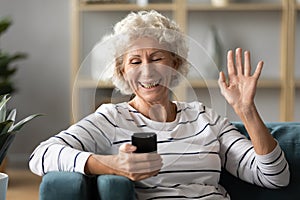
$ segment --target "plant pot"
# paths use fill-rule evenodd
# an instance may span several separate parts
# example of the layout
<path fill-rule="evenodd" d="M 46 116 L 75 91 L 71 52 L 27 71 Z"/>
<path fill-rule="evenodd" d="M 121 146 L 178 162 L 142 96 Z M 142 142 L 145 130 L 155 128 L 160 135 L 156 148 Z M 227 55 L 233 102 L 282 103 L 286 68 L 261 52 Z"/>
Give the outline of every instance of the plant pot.
<path fill-rule="evenodd" d="M 0 200 L 6 200 L 6 196 L 8 183 L 8 175 L 4 173 L 0 173 Z"/>

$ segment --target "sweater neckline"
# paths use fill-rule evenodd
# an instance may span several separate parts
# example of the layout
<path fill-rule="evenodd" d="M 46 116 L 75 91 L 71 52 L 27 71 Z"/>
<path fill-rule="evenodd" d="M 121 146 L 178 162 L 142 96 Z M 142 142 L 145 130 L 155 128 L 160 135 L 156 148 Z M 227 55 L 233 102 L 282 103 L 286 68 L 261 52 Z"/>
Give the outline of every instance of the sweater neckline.
<path fill-rule="evenodd" d="M 161 131 L 166 131 L 171 130 L 177 125 L 180 118 L 181 113 L 179 112 L 176 113 L 176 117 L 174 121 L 170 122 L 161 122 L 152 120 L 142 114 L 128 103 L 127 101 L 126 104 L 128 108 L 129 111 L 132 111 L 138 114 L 138 116 L 141 120 L 147 124 L 147 126 L 153 129 Z M 182 109 L 180 103 L 176 101 L 171 101 L 176 104 L 177 110 L 177 111 Z"/>

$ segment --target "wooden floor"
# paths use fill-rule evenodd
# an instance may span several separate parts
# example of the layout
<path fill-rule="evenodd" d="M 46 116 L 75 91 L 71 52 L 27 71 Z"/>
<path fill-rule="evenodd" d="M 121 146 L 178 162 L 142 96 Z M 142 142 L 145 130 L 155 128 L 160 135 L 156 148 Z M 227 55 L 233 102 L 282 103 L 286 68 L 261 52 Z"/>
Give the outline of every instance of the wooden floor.
<path fill-rule="evenodd" d="M 38 200 L 39 198 L 39 185 L 41 181 L 41 177 L 35 175 L 28 170 L 13 170 L 7 169 L 5 173 L 7 173 L 9 177 L 9 181 L 7 193 L 6 200 Z"/>

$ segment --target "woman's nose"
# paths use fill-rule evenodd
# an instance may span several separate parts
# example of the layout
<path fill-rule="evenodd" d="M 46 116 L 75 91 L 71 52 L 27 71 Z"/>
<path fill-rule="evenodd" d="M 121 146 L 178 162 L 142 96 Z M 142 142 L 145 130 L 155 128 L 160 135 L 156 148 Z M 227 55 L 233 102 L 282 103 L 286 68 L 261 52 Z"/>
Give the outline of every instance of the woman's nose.
<path fill-rule="evenodd" d="M 150 68 L 152 68 L 151 65 L 152 64 L 146 63 L 141 66 L 141 71 L 143 75 L 143 76 L 150 77 L 153 73 L 153 69 Z"/>

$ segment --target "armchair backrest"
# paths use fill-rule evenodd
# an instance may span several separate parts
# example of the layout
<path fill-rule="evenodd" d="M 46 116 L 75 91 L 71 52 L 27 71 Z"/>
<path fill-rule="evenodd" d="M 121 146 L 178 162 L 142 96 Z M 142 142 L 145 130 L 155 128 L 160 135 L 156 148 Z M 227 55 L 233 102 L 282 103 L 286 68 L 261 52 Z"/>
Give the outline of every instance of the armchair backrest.
<path fill-rule="evenodd" d="M 265 123 L 271 133 L 278 142 L 285 154 L 286 158 L 288 162 L 291 175 L 290 179 L 290 183 L 288 187 L 282 189 L 274 190 L 263 188 L 250 184 L 244 182 L 236 178 L 224 170 L 222 171 L 220 183 L 224 186 L 230 195 L 233 200 L 238 199 L 248 200 L 271 199 L 275 200 L 290 199 L 298 199 L 300 192 L 299 188 L 300 182 L 300 123 L 292 122 L 280 122 L 276 123 Z M 241 133 L 249 137 L 247 132 L 243 124 L 239 122 L 233 122 L 234 125 L 239 129 Z"/>

